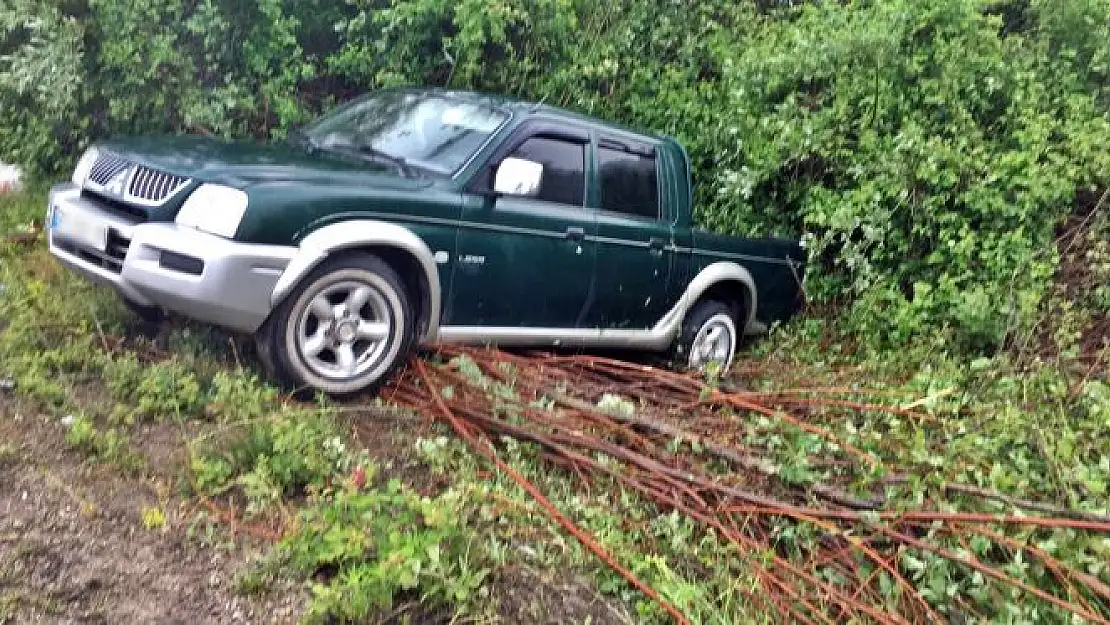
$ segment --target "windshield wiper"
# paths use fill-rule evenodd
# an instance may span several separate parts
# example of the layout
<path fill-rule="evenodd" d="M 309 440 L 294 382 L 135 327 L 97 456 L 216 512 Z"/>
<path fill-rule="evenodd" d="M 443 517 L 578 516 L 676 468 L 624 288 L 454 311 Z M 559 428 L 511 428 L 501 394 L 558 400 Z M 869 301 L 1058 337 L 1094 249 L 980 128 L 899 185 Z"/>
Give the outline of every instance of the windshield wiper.
<path fill-rule="evenodd" d="M 414 170 L 410 164 L 402 157 L 391 154 L 369 145 L 357 147 L 360 153 L 373 157 L 377 159 L 386 161 L 396 166 L 400 173 L 406 177 L 410 177 L 414 174 Z"/>
<path fill-rule="evenodd" d="M 324 149 L 313 137 L 304 130 L 300 128 L 295 128 L 290 131 L 289 138 L 302 146 L 310 156 Z"/>
<path fill-rule="evenodd" d="M 407 177 L 412 177 L 416 171 L 404 158 L 390 154 L 368 145 L 361 146 L 339 143 L 325 146 L 314 144 L 316 148 L 350 154 L 372 162 L 384 162 L 395 167 L 401 174 Z"/>

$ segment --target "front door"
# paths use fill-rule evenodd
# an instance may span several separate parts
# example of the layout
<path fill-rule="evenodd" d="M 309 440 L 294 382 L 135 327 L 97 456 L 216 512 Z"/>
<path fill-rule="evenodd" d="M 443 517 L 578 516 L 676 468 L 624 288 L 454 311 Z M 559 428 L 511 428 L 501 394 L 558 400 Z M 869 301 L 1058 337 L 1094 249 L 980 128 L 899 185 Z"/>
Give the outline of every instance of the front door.
<path fill-rule="evenodd" d="M 592 211 L 585 210 L 588 134 L 537 131 L 525 132 L 511 139 L 510 147 L 485 170 L 491 177 L 497 162 L 510 155 L 542 164 L 544 169 L 538 193 L 530 197 L 503 195 L 496 198 L 471 195 L 465 196 L 457 243 L 453 280 L 445 325 L 498 327 L 557 328 L 581 327 L 591 298 L 596 251 L 596 225 Z"/>

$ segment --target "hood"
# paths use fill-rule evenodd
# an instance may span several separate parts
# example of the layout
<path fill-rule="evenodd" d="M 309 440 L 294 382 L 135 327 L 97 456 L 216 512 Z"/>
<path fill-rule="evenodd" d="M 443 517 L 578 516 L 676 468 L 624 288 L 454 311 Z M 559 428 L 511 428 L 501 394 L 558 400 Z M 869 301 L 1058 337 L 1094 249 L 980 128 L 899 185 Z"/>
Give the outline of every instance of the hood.
<path fill-rule="evenodd" d="M 351 185 L 398 189 L 417 189 L 431 185 L 431 180 L 405 178 L 390 167 L 322 152 L 310 153 L 299 145 L 283 142 L 264 143 L 243 141 L 231 141 L 205 136 L 185 135 L 117 139 L 98 143 L 99 147 L 134 162 L 203 182 L 221 184 L 241 189 L 269 182 L 296 182 L 327 185 Z"/>

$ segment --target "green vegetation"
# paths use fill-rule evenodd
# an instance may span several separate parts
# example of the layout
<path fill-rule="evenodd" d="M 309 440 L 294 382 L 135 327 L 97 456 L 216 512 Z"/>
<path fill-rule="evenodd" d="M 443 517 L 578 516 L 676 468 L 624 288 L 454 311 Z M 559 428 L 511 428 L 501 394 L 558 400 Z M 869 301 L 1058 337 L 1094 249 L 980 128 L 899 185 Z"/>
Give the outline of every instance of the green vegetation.
<path fill-rule="evenodd" d="M 630 622 L 666 622 L 665 613 L 560 529 L 514 481 L 488 466 L 441 426 L 416 429 L 417 418 L 392 408 L 382 399 L 363 406 L 293 403 L 259 378 L 243 344 L 207 328 L 175 322 L 165 335 L 150 338 L 110 293 L 63 272 L 45 251 L 41 235 L 30 240 L 21 234 L 42 209 L 42 191 L 2 197 L 0 377 L 12 375 L 17 393 L 57 418 L 73 416 L 65 439 L 92 460 L 138 471 L 149 462 L 130 443 L 143 425 L 168 424 L 188 434 L 179 492 L 191 500 L 211 501 L 259 527 L 274 527 L 274 549 L 236 582 L 241 593 L 264 593 L 277 578 L 303 580 L 314 592 L 305 620 L 319 623 L 334 615 L 350 620 L 418 609 L 484 622 L 505 609 L 505 586 L 538 586 L 543 576 L 583 574 L 593 589 Z M 811 422 L 889 465 L 911 471 L 891 504 L 907 510 L 937 496 L 948 483 L 976 486 L 1103 515 L 1110 472 L 1110 387 L 1093 366 L 1104 360 L 1076 360 L 1062 351 L 1045 363 L 1005 353 L 991 358 L 955 359 L 927 340 L 902 351 L 867 354 L 839 337 L 839 321 L 808 317 L 751 346 L 735 372 L 745 385 L 758 389 L 828 386 L 879 388 L 926 415 L 925 420 L 831 409 L 813 414 Z M 552 468 L 535 446 L 503 438 L 498 453 L 641 579 L 698 624 L 757 621 L 746 596 L 768 554 L 740 552 L 690 518 L 658 509 L 604 479 L 584 493 L 573 475 Z M 972 598 L 1001 619 L 1064 622 L 1067 617 L 1019 594 L 1005 593 L 946 560 L 910 550 L 900 560 L 900 569 L 937 609 L 947 610 L 949 596 Z M 746 442 L 778 467 L 786 484 L 811 484 L 834 478 L 840 469 L 811 461 L 831 452 L 828 443 L 783 421 L 727 411 L 721 419 L 735 422 Z M 1110 540 L 1081 531 L 1017 528 L 1007 531 L 1011 539 L 1036 545 L 1068 565 L 1110 583 Z M 1026 583 L 1052 588 L 1052 571 L 978 542 L 975 551 Z M 497 400 L 512 420 L 514 368 L 504 367 L 505 381 L 493 380 L 463 358 L 454 363 L 462 375 Z M 800 554 L 823 539 L 813 526 L 784 521 L 772 527 L 778 548 Z M 395 424 L 385 459 L 360 446 L 356 428 L 372 420 Z M 958 496 L 949 498 L 956 509 L 1011 513 L 1012 507 Z M 601 408 L 626 415 L 637 406 L 616 395 L 601 398 Z M 150 529 L 173 530 L 155 508 L 136 512 Z M 1091 232 L 1105 233 L 1110 219 L 1102 213 L 1089 220 Z M 901 592 L 887 577 L 877 576 L 893 598 Z M 415 476 L 398 472 L 396 465 L 420 466 Z M 1090 310 L 1094 300 L 1074 300 L 1075 310 Z M 1098 259 L 1102 249 L 1095 244 L 1082 253 Z M 1062 307 L 1067 293 L 1051 296 Z"/>
<path fill-rule="evenodd" d="M 1035 325 L 1058 261 L 1053 231 L 1071 212 L 1090 210 L 1110 179 L 1110 0 L 859 0 L 847 3 L 794 0 L 713 0 L 692 6 L 672 0 L 529 0 L 465 1 L 264 0 L 193 3 L 176 0 L 79 0 L 14 0 L 0 11 L 0 160 L 22 162 L 39 172 L 64 173 L 89 140 L 118 133 L 201 131 L 227 136 L 284 137 L 290 127 L 356 93 L 388 85 L 429 84 L 503 92 L 562 105 L 677 136 L 689 147 L 698 185 L 700 222 L 733 233 L 808 235 L 812 259 L 808 287 L 813 304 L 841 304 L 845 318 L 840 329 L 880 349 L 928 340 L 957 350 L 987 353 L 1021 340 Z"/>

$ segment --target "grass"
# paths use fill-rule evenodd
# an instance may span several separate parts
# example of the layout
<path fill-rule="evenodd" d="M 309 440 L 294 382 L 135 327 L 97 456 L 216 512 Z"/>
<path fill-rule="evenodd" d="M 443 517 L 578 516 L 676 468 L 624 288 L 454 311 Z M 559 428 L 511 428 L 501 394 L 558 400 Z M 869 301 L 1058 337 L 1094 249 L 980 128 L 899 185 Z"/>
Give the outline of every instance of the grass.
<path fill-rule="evenodd" d="M 170 424 L 181 431 L 188 463 L 178 468 L 182 497 L 211 503 L 274 542 L 270 553 L 236 580 L 242 594 L 264 593 L 276 577 L 300 579 L 314 591 L 305 621 L 354 620 L 421 608 L 472 622 L 491 622 L 506 614 L 506 586 L 527 596 L 534 579 L 588 579 L 583 605 L 602 597 L 599 609 L 609 622 L 666 623 L 664 613 L 564 533 L 516 483 L 474 456 L 442 426 L 432 426 L 378 401 L 369 406 L 292 403 L 258 375 L 243 342 L 198 324 L 176 322 L 166 336 L 148 336 L 111 293 L 58 268 L 40 238 L 15 237 L 43 212 L 43 192 L 34 190 L 0 198 L 0 378 L 11 376 L 17 393 L 58 417 L 73 417 L 65 440 L 92 460 L 136 472 L 152 461 L 133 449 L 132 436 L 143 424 Z M 742 384 L 757 389 L 825 386 L 876 390 L 926 416 L 923 420 L 832 409 L 812 415 L 814 422 L 891 466 L 911 470 L 900 497 L 905 506 L 918 505 L 945 483 L 962 483 L 1087 511 L 1106 513 L 1110 473 L 1110 387 L 1093 366 L 1077 371 L 1060 360 L 1029 365 L 1007 357 L 963 359 L 928 344 L 898 353 L 858 355 L 827 319 L 800 320 L 752 346 L 736 368 Z M 663 512 L 605 482 L 585 493 L 573 477 L 551 468 L 532 445 L 506 440 L 499 453 L 631 570 L 697 623 L 761 622 L 742 598 L 763 564 L 761 554 L 737 553 L 689 518 Z M 799 430 L 749 415 L 731 414 L 748 443 L 803 480 L 819 480 L 835 468 L 813 466 L 805 457 L 820 443 Z M 1091 574 L 1110 581 L 1110 540 L 1064 531 L 1021 536 Z M 907 565 L 910 579 L 943 603 L 945 592 L 975 592 L 974 579 L 935 561 L 932 568 Z M 388 426 L 393 447 L 369 451 L 358 432 L 374 419 Z M 1002 597 L 1013 620 L 1036 619 L 1036 605 Z M 190 530 L 204 541 L 220 541 L 210 520 L 198 515 Z M 783 541 L 801 546 L 820 537 L 783 524 Z M 161 508 L 142 511 L 143 521 L 153 531 L 167 528 Z M 1044 573 L 1015 567 L 1016 573 L 1036 582 Z M 0 446 L 0 466 L 16 452 Z M 4 621 L 8 600 L 0 598 L 0 622 Z M 957 499 L 953 505 L 983 506 Z M 991 511 L 1011 512 L 1001 503 Z"/>

